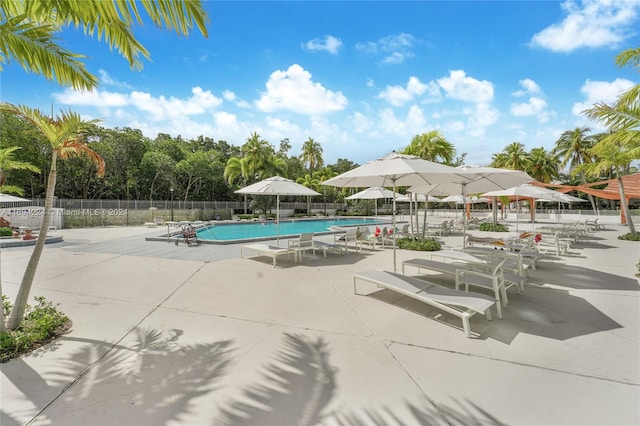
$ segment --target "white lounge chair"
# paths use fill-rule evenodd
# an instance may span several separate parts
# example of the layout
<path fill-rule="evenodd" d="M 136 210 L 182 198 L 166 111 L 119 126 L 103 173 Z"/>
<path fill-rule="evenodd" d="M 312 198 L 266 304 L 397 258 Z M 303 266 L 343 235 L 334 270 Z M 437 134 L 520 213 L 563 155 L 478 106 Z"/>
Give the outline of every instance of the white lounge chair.
<path fill-rule="evenodd" d="M 357 280 L 369 282 L 423 302 L 461 318 L 466 337 L 471 337 L 469 319 L 477 313 L 484 314 L 487 319 L 491 321 L 491 307 L 496 304 L 496 300 L 489 296 L 481 294 L 464 292 L 447 288 L 423 280 L 394 273 L 378 270 L 371 270 L 353 274 L 354 293 L 358 295 L 356 284 Z"/>
<path fill-rule="evenodd" d="M 313 245 L 316 250 L 321 250 L 325 258 L 328 252 L 332 252 L 340 254 L 343 254 L 347 252 L 346 245 L 342 244 L 331 243 L 313 239 Z"/>
<path fill-rule="evenodd" d="M 298 251 L 298 255 L 301 261 L 302 260 L 302 256 L 304 252 L 308 250 L 312 250 L 315 258 L 315 247 L 313 243 L 313 237 L 314 233 L 301 233 L 298 239 L 289 240 L 288 244 L 288 248 L 293 249 Z"/>
<path fill-rule="evenodd" d="M 277 260 L 278 256 L 285 255 L 289 256 L 290 254 L 294 254 L 294 262 L 297 262 L 298 251 L 295 249 L 276 247 L 278 246 L 272 246 L 265 244 L 252 244 L 241 246 L 241 258 L 244 258 L 244 250 L 249 250 L 253 252 L 257 256 L 267 256 L 272 257 L 273 261 L 273 267 L 275 268 L 277 264 Z"/>

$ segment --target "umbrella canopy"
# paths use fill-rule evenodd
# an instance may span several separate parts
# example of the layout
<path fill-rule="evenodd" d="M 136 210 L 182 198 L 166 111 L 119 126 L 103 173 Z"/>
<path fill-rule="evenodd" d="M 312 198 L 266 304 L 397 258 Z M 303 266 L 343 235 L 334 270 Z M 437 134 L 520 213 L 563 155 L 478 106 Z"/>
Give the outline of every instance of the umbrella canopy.
<path fill-rule="evenodd" d="M 473 179 L 458 172 L 455 168 L 421 159 L 416 156 L 399 154 L 394 152 L 387 156 L 377 159 L 323 182 L 322 184 L 339 187 L 370 187 L 374 186 L 387 187 L 392 186 L 395 194 L 397 186 L 430 185 L 448 182 L 454 182 L 460 184 Z M 393 238 L 394 273 L 396 270 L 396 242 Z M 393 202 L 392 225 L 395 229 L 395 196 Z"/>
<path fill-rule="evenodd" d="M 375 200 L 383 198 L 394 198 L 395 194 L 394 192 L 385 188 L 381 187 L 371 187 L 345 198 L 346 200 L 367 199 L 373 199 Z M 375 215 L 377 218 L 377 200 L 375 206 Z"/>
<path fill-rule="evenodd" d="M 276 195 L 276 205 L 277 211 L 276 215 L 277 233 L 277 240 L 279 245 L 279 199 L 280 195 L 300 196 L 310 196 L 321 195 L 321 194 L 304 186 L 297 183 L 292 180 L 278 176 L 274 176 L 263 180 L 236 191 L 235 193 L 251 195 Z"/>
<path fill-rule="evenodd" d="M 498 197 L 503 196 L 516 197 L 516 202 L 520 197 L 524 198 L 541 199 L 549 201 L 560 201 L 558 192 L 541 187 L 525 184 L 505 189 L 486 192 L 482 196 Z M 516 231 L 518 231 L 518 217 L 516 213 Z"/>
<path fill-rule="evenodd" d="M 11 195 L 10 194 L 0 193 L 0 202 L 29 202 L 30 200 Z"/>
<path fill-rule="evenodd" d="M 443 201 L 441 199 L 431 195 L 425 196 L 427 195 L 421 194 L 415 194 L 416 195 L 413 197 L 417 196 L 417 200 L 412 200 L 411 196 L 405 195 L 400 195 L 395 198 L 396 202 L 409 202 L 413 201 L 424 202 L 427 198 L 429 202 L 439 202 Z"/>
<path fill-rule="evenodd" d="M 450 195 L 446 197 L 441 200 L 443 202 L 453 202 L 457 204 L 469 204 L 482 203 L 486 203 L 491 201 L 490 199 L 481 197 L 467 196 L 463 199 L 462 195 L 455 194 L 457 195 Z"/>
<path fill-rule="evenodd" d="M 348 200 L 361 199 L 373 199 L 390 198 L 394 198 L 395 194 L 394 192 L 385 188 L 381 187 L 371 187 L 352 195 L 344 198 Z"/>

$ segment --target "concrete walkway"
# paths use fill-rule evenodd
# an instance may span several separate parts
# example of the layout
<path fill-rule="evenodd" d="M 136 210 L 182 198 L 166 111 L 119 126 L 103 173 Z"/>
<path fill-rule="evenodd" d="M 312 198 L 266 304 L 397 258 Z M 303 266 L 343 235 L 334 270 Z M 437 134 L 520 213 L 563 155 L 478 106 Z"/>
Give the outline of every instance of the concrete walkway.
<path fill-rule="evenodd" d="M 1 425 L 315 425 L 511 424 L 526 425 L 640 425 L 640 288 L 636 265 L 640 257 L 640 244 L 615 239 L 627 230 L 610 225 L 571 250 L 570 256 L 547 258 L 531 276 L 525 293 L 510 292 L 510 304 L 501 320 L 471 319 L 474 338 L 465 338 L 458 319 L 391 292 L 363 284 L 359 291 L 372 293 L 368 296 L 353 295 L 351 273 L 374 268 L 393 269 L 392 249 L 304 258 L 301 265 L 285 258 L 274 269 L 269 258 L 239 259 L 239 246 L 202 245 L 195 247 L 144 241 L 144 237 L 161 233 L 157 228 L 107 228 L 58 231 L 66 242 L 45 247 L 31 295 L 54 301 L 75 323 L 66 336 L 30 355 L 0 365 Z M 13 300 L 32 248 L 1 249 L 3 289 Z M 416 252 L 397 250 L 397 262 L 421 255 Z M 461 235 L 444 237 L 449 246 L 461 245 Z M 447 283 L 445 276 L 433 275 L 432 280 Z"/>

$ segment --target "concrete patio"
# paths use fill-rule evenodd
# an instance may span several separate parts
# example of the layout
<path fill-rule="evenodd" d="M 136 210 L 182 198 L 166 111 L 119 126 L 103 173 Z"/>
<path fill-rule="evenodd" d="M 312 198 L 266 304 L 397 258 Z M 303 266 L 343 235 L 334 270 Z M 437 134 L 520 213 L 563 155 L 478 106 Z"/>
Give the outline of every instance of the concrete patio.
<path fill-rule="evenodd" d="M 240 246 L 189 246 L 143 241 L 146 236 L 161 234 L 161 230 L 140 227 L 60 230 L 65 242 L 46 246 L 31 294 L 53 300 L 74 321 L 71 333 L 36 352 L 0 365 L 1 425 L 308 425 L 516 424 L 521 425 L 640 425 L 640 284 L 636 274 L 640 245 L 615 238 L 627 230 L 613 224 L 573 248 L 569 256 L 547 258 L 531 276 L 525 293 L 511 292 L 504 318 L 491 321 L 476 316 L 470 321 L 475 338 L 465 338 L 458 319 L 392 292 L 364 284 L 358 288 L 369 296 L 353 295 L 352 272 L 393 268 L 392 249 L 304 258 L 301 265 L 285 258 L 273 269 L 270 258 L 240 259 Z M 13 300 L 32 247 L 1 249 L 3 289 Z M 443 237 L 451 248 L 462 245 L 461 234 Z M 397 250 L 398 262 L 421 255 L 416 252 Z M 432 280 L 445 283 L 445 276 L 433 275 Z"/>

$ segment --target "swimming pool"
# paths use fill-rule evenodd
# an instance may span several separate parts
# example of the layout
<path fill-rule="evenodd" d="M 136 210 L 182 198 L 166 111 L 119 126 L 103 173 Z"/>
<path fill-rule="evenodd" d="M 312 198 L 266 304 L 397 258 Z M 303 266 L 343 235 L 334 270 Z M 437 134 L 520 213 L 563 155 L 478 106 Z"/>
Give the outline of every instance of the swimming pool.
<path fill-rule="evenodd" d="M 217 244 L 224 244 L 273 239 L 278 236 L 278 229 L 276 223 L 272 221 L 264 223 L 257 222 L 241 223 L 221 223 L 209 224 L 197 230 L 198 241 Z M 372 225 L 388 223 L 388 221 L 371 218 L 347 218 L 343 219 L 305 219 L 280 221 L 279 230 L 280 238 L 289 238 L 304 233 L 331 233 L 330 227 L 335 226 L 347 227 L 361 225 Z"/>

